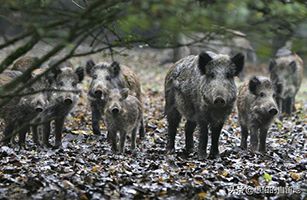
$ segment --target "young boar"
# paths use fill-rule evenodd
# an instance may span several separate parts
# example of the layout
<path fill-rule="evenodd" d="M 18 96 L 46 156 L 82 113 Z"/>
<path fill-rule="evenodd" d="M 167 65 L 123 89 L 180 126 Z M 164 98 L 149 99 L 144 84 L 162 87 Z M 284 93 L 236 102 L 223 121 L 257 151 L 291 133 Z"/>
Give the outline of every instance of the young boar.
<path fill-rule="evenodd" d="M 57 90 L 59 91 L 50 91 L 50 105 L 37 117 L 36 122 L 39 123 L 43 123 L 43 133 L 42 138 L 39 142 L 51 148 L 51 144 L 49 143 L 50 129 L 50 123 L 53 119 L 55 122 L 55 146 L 56 148 L 61 146 L 62 135 L 62 131 L 64 124 L 65 118 L 77 103 L 79 97 L 78 90 L 78 84 L 83 80 L 84 76 L 84 71 L 82 67 L 77 68 L 74 72 L 69 61 L 66 66 L 62 65 L 53 70 L 51 77 L 49 74 L 49 80 L 51 84 L 51 89 Z"/>
<path fill-rule="evenodd" d="M 212 142 L 209 158 L 215 158 L 219 156 L 219 148 L 218 150 L 219 137 L 224 123 L 226 119 L 231 112 L 236 98 L 236 86 L 233 78 L 238 75 L 243 68 L 244 62 L 244 57 L 241 53 L 231 58 L 229 56 L 218 54 L 211 52 L 206 52 L 196 56 L 192 55 L 184 58 L 177 62 L 170 69 L 166 77 L 165 84 L 165 112 L 167 116 L 168 128 L 168 140 L 167 149 L 171 152 L 175 150 L 175 140 L 176 132 L 182 116 L 186 117 L 185 132 L 186 150 L 189 154 L 193 149 L 193 132 L 198 124 L 200 131 L 199 138 L 198 155 L 200 159 L 204 159 L 206 155 L 208 136 L 208 126 L 211 130 Z"/>
<path fill-rule="evenodd" d="M 120 139 L 119 152 L 124 153 L 125 142 L 127 134 L 131 134 L 131 150 L 133 151 L 136 146 L 136 133 L 142 121 L 142 106 L 140 102 L 136 97 L 129 95 L 129 88 L 125 88 L 120 90 L 118 89 L 112 89 L 107 96 L 107 100 L 104 111 L 105 115 L 105 121 L 111 142 L 113 152 L 116 152 L 118 150 L 117 145 L 117 132 L 121 133 L 120 134 Z"/>
<path fill-rule="evenodd" d="M 274 93 L 272 83 L 268 78 L 259 76 L 255 76 L 245 83 L 240 87 L 237 102 L 238 113 L 239 117 L 239 121 L 241 128 L 241 147 L 246 150 L 247 146 L 247 142 L 248 132 L 250 132 L 250 140 L 251 150 L 254 151 L 258 150 L 263 153 L 266 151 L 266 139 L 268 130 L 274 118 L 278 113 L 278 109 L 274 97 Z"/>
<path fill-rule="evenodd" d="M 26 134 L 29 130 L 31 120 L 36 117 L 39 113 L 43 111 L 48 104 L 48 96 L 44 90 L 48 88 L 48 84 L 47 80 L 43 77 L 37 81 L 28 88 L 24 89 L 24 93 L 28 93 L 27 95 L 14 97 L 4 106 L 0 108 L 1 117 L 5 120 L 6 125 L 4 133 L 5 138 L 4 143 L 8 144 L 10 140 L 10 137 L 14 131 L 18 131 L 19 135 L 19 144 L 24 146 Z M 22 74 L 21 72 L 8 70 L 0 75 L 0 84 L 3 85 L 9 82 L 18 76 Z M 40 70 L 35 70 L 32 74 L 31 79 L 36 77 Z"/>
<path fill-rule="evenodd" d="M 91 60 L 89 60 L 86 65 L 86 71 L 88 75 L 92 78 L 88 95 L 91 107 L 92 113 L 92 128 L 94 134 L 100 134 L 99 122 L 103 113 L 100 112 L 103 110 L 106 103 L 106 99 L 107 93 L 109 89 L 118 88 L 118 89 L 129 88 L 131 95 L 135 96 L 140 102 L 142 102 L 140 81 L 132 70 L 125 66 L 123 66 L 116 62 L 110 63 L 100 63 L 96 64 Z M 141 138 L 145 137 L 144 136 L 144 124 L 142 120 L 139 132 Z"/>
<path fill-rule="evenodd" d="M 280 112 L 283 113 L 291 114 L 295 108 L 295 97 L 301 85 L 303 77 L 303 62 L 301 58 L 297 55 L 290 52 L 291 53 L 283 54 L 281 53 L 285 51 L 279 51 L 274 60 L 272 60 L 269 67 L 270 75 L 271 81 L 272 79 L 274 89 L 276 93 L 276 100 L 279 107 Z"/>

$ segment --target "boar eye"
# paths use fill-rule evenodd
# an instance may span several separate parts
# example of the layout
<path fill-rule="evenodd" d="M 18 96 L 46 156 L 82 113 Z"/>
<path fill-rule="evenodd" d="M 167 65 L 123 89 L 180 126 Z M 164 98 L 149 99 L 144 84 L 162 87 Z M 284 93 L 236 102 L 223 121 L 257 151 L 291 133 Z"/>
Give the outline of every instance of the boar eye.
<path fill-rule="evenodd" d="M 226 75 L 226 79 L 227 77 L 228 79 L 232 78 L 232 74 L 231 73 L 227 73 Z"/>
<path fill-rule="evenodd" d="M 60 81 L 59 84 L 59 86 L 64 86 L 64 82 L 62 81 Z"/>
<path fill-rule="evenodd" d="M 265 93 L 261 92 L 260 95 L 260 97 L 265 97 Z"/>
<path fill-rule="evenodd" d="M 93 75 L 93 79 L 97 79 L 98 76 L 97 75 Z"/>
<path fill-rule="evenodd" d="M 274 92 L 272 96 L 274 97 L 272 98 L 276 98 L 276 94 Z"/>
<path fill-rule="evenodd" d="M 30 93 L 35 92 L 35 89 L 33 88 L 29 88 L 29 92 L 32 92 Z"/>
<path fill-rule="evenodd" d="M 111 80 L 111 77 L 110 76 L 106 76 L 106 80 L 109 81 Z"/>
<path fill-rule="evenodd" d="M 72 86 L 75 87 L 77 84 L 77 82 L 72 82 Z"/>
<path fill-rule="evenodd" d="M 214 77 L 215 79 L 215 74 L 214 73 L 210 73 L 209 72 L 208 77 L 213 79 Z"/>

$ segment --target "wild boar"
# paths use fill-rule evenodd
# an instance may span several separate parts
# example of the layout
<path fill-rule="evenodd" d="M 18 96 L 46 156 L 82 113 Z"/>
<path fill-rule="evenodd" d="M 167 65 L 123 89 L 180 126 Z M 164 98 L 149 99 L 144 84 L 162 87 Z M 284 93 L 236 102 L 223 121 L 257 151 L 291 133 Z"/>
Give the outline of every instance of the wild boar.
<path fill-rule="evenodd" d="M 264 153 L 266 150 L 266 139 L 268 130 L 274 118 L 278 113 L 278 108 L 274 98 L 275 96 L 272 83 L 269 78 L 264 77 L 260 76 L 253 76 L 250 80 L 246 82 L 239 88 L 239 92 L 237 100 L 237 105 L 239 118 L 239 122 L 241 127 L 241 147 L 246 150 L 247 146 L 247 139 L 249 131 L 250 133 L 250 143 L 252 152 L 257 150 Z"/>
<path fill-rule="evenodd" d="M 120 139 L 119 152 L 124 153 L 125 142 L 127 134 L 131 135 L 131 150 L 134 151 L 136 146 L 136 134 L 142 121 L 142 117 L 143 115 L 142 110 L 142 106 L 139 100 L 135 97 L 129 94 L 129 88 L 125 88 L 120 90 L 118 89 L 112 89 L 108 94 L 104 112 L 105 114 L 105 121 L 108 131 L 112 146 L 112 150 L 115 152 L 118 150 L 117 145 L 117 132 L 121 133 L 120 134 Z"/>
<path fill-rule="evenodd" d="M 285 113 L 289 115 L 292 113 L 295 108 L 295 97 L 301 85 L 303 77 L 303 61 L 298 55 L 294 54 L 289 51 L 284 50 L 282 51 L 278 51 L 276 56 L 271 62 L 269 66 L 270 76 L 272 83 L 273 81 L 273 86 L 276 93 L 276 99 L 279 109 L 281 113 Z"/>
<path fill-rule="evenodd" d="M 50 122 L 54 120 L 55 122 L 55 147 L 57 148 L 61 146 L 63 128 L 66 117 L 77 103 L 79 96 L 79 92 L 78 83 L 81 83 L 84 77 L 84 70 L 82 67 L 78 67 L 75 71 L 71 68 L 72 64 L 68 61 L 66 67 L 62 65 L 54 69 L 49 77 L 49 81 L 51 84 L 51 90 L 50 95 L 49 106 L 36 118 L 35 123 L 38 124 L 43 123 L 43 133 L 38 134 L 39 139 L 39 143 L 49 147 L 53 146 L 49 143 L 50 131 Z"/>
<path fill-rule="evenodd" d="M 99 122 L 103 114 L 100 110 L 103 110 L 106 103 L 106 98 L 108 90 L 116 88 L 121 89 L 125 88 L 129 88 L 130 94 L 134 96 L 142 103 L 142 98 L 140 82 L 135 73 L 129 68 L 116 62 L 110 64 L 105 62 L 96 64 L 91 60 L 89 60 L 86 65 L 86 71 L 88 75 L 92 78 L 88 94 L 88 98 L 91 106 L 92 114 L 92 128 L 94 134 L 100 134 Z M 139 131 L 140 138 L 143 138 L 145 133 L 143 119 Z"/>
<path fill-rule="evenodd" d="M 236 98 L 236 86 L 233 78 L 238 75 L 243 68 L 244 62 L 244 56 L 240 53 L 231 58 L 227 55 L 217 54 L 210 52 L 204 52 L 198 55 L 193 55 L 183 58 L 172 66 L 167 74 L 165 81 L 165 112 L 167 116 L 168 128 L 168 139 L 167 150 L 172 153 L 175 149 L 175 138 L 180 121 L 183 115 L 186 119 L 185 130 L 186 150 L 189 154 L 193 149 L 194 144 L 193 139 L 193 132 L 198 124 L 200 131 L 199 138 L 198 155 L 200 159 L 206 158 L 206 153 L 208 138 L 208 126 L 211 130 L 212 142 L 209 158 L 215 158 L 219 156 L 219 148 L 218 150 L 219 137 L 224 123 L 226 119 L 231 112 Z"/>

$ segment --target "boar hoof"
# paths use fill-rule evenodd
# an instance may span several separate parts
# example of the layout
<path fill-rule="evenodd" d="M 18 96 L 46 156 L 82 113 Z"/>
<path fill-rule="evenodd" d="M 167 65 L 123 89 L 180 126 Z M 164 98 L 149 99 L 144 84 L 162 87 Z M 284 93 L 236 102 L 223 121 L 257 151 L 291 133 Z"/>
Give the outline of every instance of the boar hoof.
<path fill-rule="evenodd" d="M 208 157 L 208 159 L 216 159 L 220 157 L 219 153 L 210 153 Z"/>
<path fill-rule="evenodd" d="M 259 149 L 259 153 L 263 155 L 267 154 L 266 153 L 266 150 L 262 149 Z"/>
<path fill-rule="evenodd" d="M 61 147 L 62 145 L 62 143 L 60 142 L 56 142 L 54 146 L 55 149 L 57 149 Z M 50 144 L 49 143 L 49 145 L 50 145 Z"/>
<path fill-rule="evenodd" d="M 41 146 L 44 146 L 48 148 L 53 148 L 53 146 L 48 142 L 45 143 Z"/>
<path fill-rule="evenodd" d="M 194 149 L 192 148 L 188 148 L 190 149 L 186 149 L 186 154 L 188 155 L 194 152 Z"/>
<path fill-rule="evenodd" d="M 131 149 L 131 154 L 134 158 L 135 157 L 139 154 L 137 154 L 137 149 L 133 149 L 132 151 Z"/>
<path fill-rule="evenodd" d="M 174 154 L 175 152 L 175 148 L 167 148 L 166 151 L 167 154 Z"/>
<path fill-rule="evenodd" d="M 206 160 L 207 155 L 205 154 L 198 154 L 198 160 L 202 161 L 205 160 Z"/>
<path fill-rule="evenodd" d="M 101 134 L 100 130 L 98 130 L 94 129 L 93 132 L 94 135 L 100 135 Z"/>
<path fill-rule="evenodd" d="M 240 145 L 240 148 L 243 150 L 247 150 L 247 145 Z"/>

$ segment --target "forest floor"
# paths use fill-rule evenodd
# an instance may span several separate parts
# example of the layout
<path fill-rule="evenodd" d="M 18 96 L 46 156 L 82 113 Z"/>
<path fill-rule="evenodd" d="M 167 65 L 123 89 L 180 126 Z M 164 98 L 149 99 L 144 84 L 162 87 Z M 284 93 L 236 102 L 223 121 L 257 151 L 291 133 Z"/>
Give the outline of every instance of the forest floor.
<path fill-rule="evenodd" d="M 284 197 L 291 199 L 304 199 L 307 194 L 307 146 L 306 142 L 307 138 L 307 80 L 303 83 L 296 106 L 297 112 L 281 121 L 276 120 L 270 129 L 267 141 L 268 151 L 266 155 L 256 154 L 240 149 L 240 128 L 238 124 L 236 110 L 232 113 L 224 126 L 220 139 L 220 146 L 221 158 L 214 160 L 197 161 L 197 153 L 193 153 L 188 156 L 184 154 L 184 140 L 183 125 L 181 125 L 176 138 L 176 153 L 169 155 L 165 153 L 167 138 L 167 124 L 163 113 L 164 107 L 164 97 L 163 88 L 165 75 L 168 69 L 168 65 L 158 66 L 161 59 L 159 51 L 143 50 L 130 50 L 127 57 L 116 57 L 120 62 L 132 67 L 140 77 L 144 94 L 146 134 L 145 139 L 138 142 L 137 154 L 132 154 L 129 149 L 130 141 L 126 145 L 127 150 L 125 155 L 113 155 L 110 146 L 106 140 L 106 129 L 101 122 L 102 136 L 92 135 L 91 126 L 91 113 L 87 102 L 86 93 L 89 84 L 88 80 L 84 81 L 84 91 L 78 105 L 66 120 L 62 148 L 55 150 L 35 147 L 30 136 L 27 140 L 27 150 L 4 146 L 0 147 L 0 199 L 120 199 L 221 199 L 233 197 L 241 199 L 256 199 Z M 75 65 L 83 65 L 87 58 L 72 60 Z M 96 61 L 105 60 L 98 55 L 90 56 Z M 198 130 L 193 136 L 197 147 Z M 211 143 L 209 135 L 209 148 Z"/>

